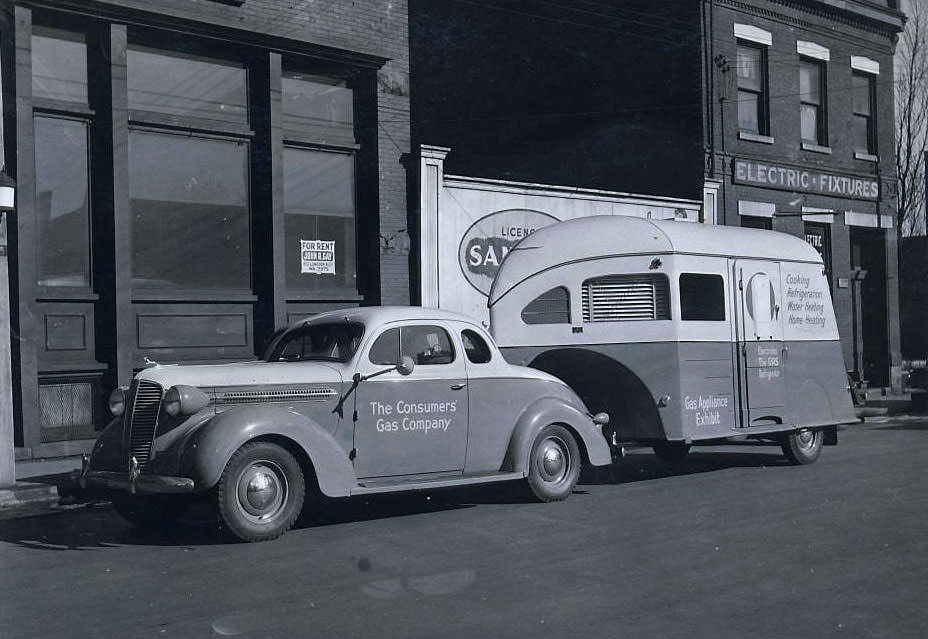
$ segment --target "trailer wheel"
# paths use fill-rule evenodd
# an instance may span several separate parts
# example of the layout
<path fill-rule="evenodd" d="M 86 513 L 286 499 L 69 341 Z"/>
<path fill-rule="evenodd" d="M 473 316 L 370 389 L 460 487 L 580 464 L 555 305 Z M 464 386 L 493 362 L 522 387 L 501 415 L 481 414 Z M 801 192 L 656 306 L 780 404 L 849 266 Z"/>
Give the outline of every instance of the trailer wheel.
<path fill-rule="evenodd" d="M 812 464 L 820 455 L 824 438 L 822 430 L 801 429 L 785 435 L 781 441 L 781 446 L 785 457 L 794 465 Z"/>
<path fill-rule="evenodd" d="M 302 510 L 305 492 L 303 472 L 297 460 L 285 448 L 270 442 L 259 441 L 246 443 L 234 453 L 225 466 L 218 487 L 218 504 L 220 521 L 225 532 L 238 540 L 251 542 L 271 540 L 280 536 L 292 526 Z"/>
<path fill-rule="evenodd" d="M 529 461 L 528 475 L 526 481 L 529 491 L 534 498 L 542 502 L 560 501 L 567 498 L 571 493 L 578 480 L 581 466 L 581 458 L 578 446 L 572 434 L 562 426 L 554 424 L 547 426 L 540 431 L 533 444 Z"/>
<path fill-rule="evenodd" d="M 680 441 L 664 441 L 660 442 L 656 442 L 652 447 L 656 456 L 664 462 L 670 464 L 680 463 L 687 456 L 691 446 L 688 443 Z"/>

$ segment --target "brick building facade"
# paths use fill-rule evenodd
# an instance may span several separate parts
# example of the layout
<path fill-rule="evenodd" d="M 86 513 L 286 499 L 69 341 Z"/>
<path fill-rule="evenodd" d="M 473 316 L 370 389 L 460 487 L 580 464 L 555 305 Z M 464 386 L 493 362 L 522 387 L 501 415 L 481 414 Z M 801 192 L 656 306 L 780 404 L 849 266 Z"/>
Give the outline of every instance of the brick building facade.
<path fill-rule="evenodd" d="M 407 175 L 403 160 L 409 149 L 407 4 L 393 0 L 327 3 L 266 0 L 97 0 L 0 1 L 0 40 L 7 170 L 17 183 L 17 207 L 10 226 L 11 293 L 16 444 L 24 454 L 47 455 L 80 450 L 107 419 L 105 396 L 114 386 L 127 384 L 146 359 L 195 362 L 253 358 L 276 328 L 298 317 L 325 309 L 362 304 L 409 303 Z"/>
<path fill-rule="evenodd" d="M 450 173 L 701 200 L 703 222 L 770 228 L 806 238 L 823 253 L 835 302 L 847 370 L 860 380 L 882 387 L 898 381 L 900 371 L 898 298 L 893 157 L 893 50 L 905 18 L 894 0 L 682 0 L 603 2 L 410 0 L 410 22 L 413 136 L 417 143 L 451 147 L 445 167 Z M 442 56 L 435 56 L 435 43 L 441 43 Z"/>

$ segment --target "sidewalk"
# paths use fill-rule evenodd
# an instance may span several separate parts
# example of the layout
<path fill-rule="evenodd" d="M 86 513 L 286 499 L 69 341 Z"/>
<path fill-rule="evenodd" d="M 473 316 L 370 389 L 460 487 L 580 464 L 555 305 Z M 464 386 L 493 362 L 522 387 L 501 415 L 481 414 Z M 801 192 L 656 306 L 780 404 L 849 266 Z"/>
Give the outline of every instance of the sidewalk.
<path fill-rule="evenodd" d="M 81 457 L 72 457 L 17 461 L 15 465 L 17 480 L 15 486 L 0 488 L 0 520 L 30 516 L 55 512 L 61 504 L 74 500 L 77 487 L 75 481 L 75 471 L 79 471 L 81 466 Z"/>

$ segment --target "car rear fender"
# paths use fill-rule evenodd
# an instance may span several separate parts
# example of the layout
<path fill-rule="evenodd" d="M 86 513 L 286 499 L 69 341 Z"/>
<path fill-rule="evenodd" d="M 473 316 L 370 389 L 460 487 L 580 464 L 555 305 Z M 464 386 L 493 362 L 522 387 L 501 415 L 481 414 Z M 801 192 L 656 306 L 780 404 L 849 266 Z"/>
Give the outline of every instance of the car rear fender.
<path fill-rule="evenodd" d="M 512 471 L 527 470 L 532 447 L 539 432 L 546 426 L 553 424 L 562 424 L 578 438 L 578 444 L 586 452 L 585 456 L 590 464 L 596 466 L 608 465 L 612 461 L 610 449 L 602 433 L 585 411 L 559 398 L 545 397 L 535 401 L 525 408 L 519 417 L 510 439 L 505 465 L 506 469 Z"/>
<path fill-rule="evenodd" d="M 242 407 L 220 413 L 195 430 L 185 441 L 181 459 L 182 475 L 194 479 L 197 491 L 209 489 L 217 484 L 224 468 L 233 453 L 245 443 L 263 437 L 286 438 L 301 448 L 312 465 L 322 493 L 330 497 L 348 496 L 352 487 L 356 486 L 357 479 L 347 453 L 328 431 L 307 416 L 281 408 L 261 407 Z"/>

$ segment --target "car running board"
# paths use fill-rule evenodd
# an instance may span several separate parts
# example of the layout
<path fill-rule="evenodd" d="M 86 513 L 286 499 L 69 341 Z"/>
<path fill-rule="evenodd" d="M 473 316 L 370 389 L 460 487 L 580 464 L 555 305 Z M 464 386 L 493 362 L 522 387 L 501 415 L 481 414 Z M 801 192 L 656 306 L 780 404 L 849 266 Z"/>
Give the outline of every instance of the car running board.
<path fill-rule="evenodd" d="M 507 472 L 505 473 L 491 473 L 450 478 L 446 476 L 439 479 L 425 480 L 400 480 L 372 482 L 357 486 L 350 491 L 351 496 L 367 494 L 425 490 L 509 481 L 523 479 L 526 475 L 522 472 Z"/>

